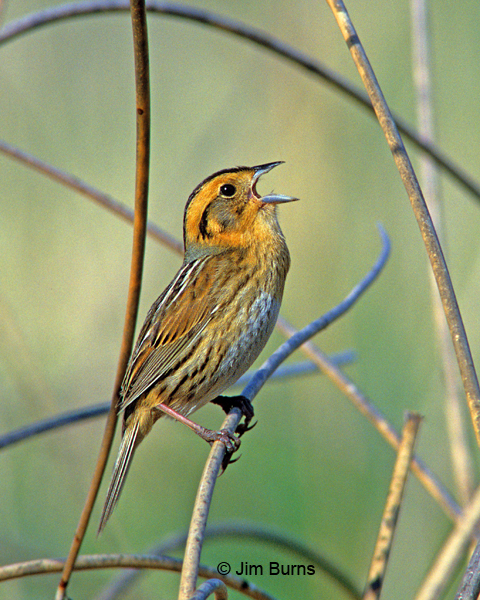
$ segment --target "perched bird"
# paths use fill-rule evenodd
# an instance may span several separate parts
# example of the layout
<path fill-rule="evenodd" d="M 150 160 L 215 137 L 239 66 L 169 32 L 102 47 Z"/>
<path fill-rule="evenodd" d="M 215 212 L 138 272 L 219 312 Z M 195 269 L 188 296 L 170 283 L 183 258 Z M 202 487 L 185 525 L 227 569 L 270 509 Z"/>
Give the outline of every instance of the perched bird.
<path fill-rule="evenodd" d="M 260 197 L 255 187 L 260 177 L 281 163 L 276 162 L 253 167 L 238 167 L 214 173 L 194 189 L 187 202 L 184 213 L 184 261 L 174 279 L 150 308 L 129 362 L 120 392 L 118 411 L 123 414 L 123 427 L 121 444 L 99 525 L 99 532 L 103 529 L 116 504 L 135 450 L 157 420 L 166 414 L 184 422 L 207 441 L 222 440 L 230 453 L 239 446 L 238 438 L 224 431 L 210 431 L 190 421 L 187 416 L 212 400 L 228 411 L 234 405 L 239 405 L 246 416 L 247 425 L 254 412 L 248 400 L 241 397 L 231 399 L 218 396 L 239 378 L 253 363 L 264 347 L 276 323 L 290 261 L 288 249 L 276 216 L 276 205 L 297 199 L 273 193 Z"/>

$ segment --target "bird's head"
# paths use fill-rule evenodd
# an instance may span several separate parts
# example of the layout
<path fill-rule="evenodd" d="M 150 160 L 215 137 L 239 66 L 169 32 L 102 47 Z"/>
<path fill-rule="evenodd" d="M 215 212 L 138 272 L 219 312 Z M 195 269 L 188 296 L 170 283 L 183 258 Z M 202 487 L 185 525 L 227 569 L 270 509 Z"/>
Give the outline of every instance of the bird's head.
<path fill-rule="evenodd" d="M 186 259 L 193 258 L 208 252 L 220 252 L 226 248 L 246 247 L 253 242 L 260 243 L 269 241 L 276 236 L 282 236 L 276 216 L 276 205 L 297 200 L 296 198 L 277 194 L 259 195 L 256 189 L 257 182 L 261 176 L 282 163 L 275 162 L 252 167 L 238 167 L 217 172 L 206 179 L 194 189 L 187 202 L 184 215 L 184 240 Z"/>

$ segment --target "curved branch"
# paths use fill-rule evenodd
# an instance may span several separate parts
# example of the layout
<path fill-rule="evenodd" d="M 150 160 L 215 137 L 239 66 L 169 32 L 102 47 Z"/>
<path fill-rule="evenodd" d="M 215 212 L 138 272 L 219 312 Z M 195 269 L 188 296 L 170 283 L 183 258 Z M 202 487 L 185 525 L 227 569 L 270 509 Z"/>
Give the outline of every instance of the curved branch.
<path fill-rule="evenodd" d="M 217 579 L 212 579 L 203 583 L 195 592 L 191 597 L 190 600 L 206 600 L 213 592 L 215 600 L 228 600 L 228 594 L 227 589 L 224 583 Z"/>
<path fill-rule="evenodd" d="M 336 72 L 314 59 L 263 31 L 227 17 L 221 16 L 209 11 L 175 3 L 151 0 L 146 3 L 147 10 L 154 13 L 186 19 L 227 32 L 263 48 L 304 69 L 309 73 L 322 79 L 369 111 L 373 112 L 373 108 L 367 95 Z M 0 44 L 10 41 L 21 35 L 46 25 L 72 18 L 110 12 L 120 12 L 129 10 L 129 0 L 89 0 L 82 2 L 75 2 L 58 6 L 34 13 L 7 24 L 0 32 Z M 453 178 L 472 194 L 476 199 L 480 201 L 480 184 L 433 143 L 419 135 L 402 119 L 395 115 L 395 120 L 400 131 L 418 148 L 426 153 Z"/>
<path fill-rule="evenodd" d="M 319 568 L 321 572 L 332 578 L 352 600 L 360 600 L 361 594 L 356 585 L 328 559 L 296 539 L 281 532 L 252 523 L 244 521 L 238 522 L 227 522 L 208 526 L 205 531 L 205 539 L 210 540 L 218 538 L 229 537 L 245 541 L 252 540 L 258 541 L 278 547 L 299 557 L 307 563 L 312 563 Z M 125 592 L 143 572 L 136 570 L 129 570 L 119 576 L 98 596 L 96 600 L 114 600 L 120 592 Z M 183 532 L 171 535 L 148 552 L 149 555 L 158 556 L 181 549 L 185 546 L 187 534 Z"/>
<path fill-rule="evenodd" d="M 118 568 L 152 569 L 178 572 L 182 571 L 183 561 L 179 559 L 163 556 L 134 555 L 124 554 L 104 554 L 102 555 L 84 555 L 77 558 L 74 570 L 81 571 L 97 569 Z M 42 559 L 23 562 L 0 567 L 0 582 L 26 576 L 61 572 L 66 559 L 57 559 Z M 220 579 L 231 588 L 256 600 L 275 600 L 273 597 L 253 584 L 233 575 L 224 576 L 218 574 L 217 570 L 202 564 L 199 569 L 199 576 L 209 579 L 213 578 Z"/>

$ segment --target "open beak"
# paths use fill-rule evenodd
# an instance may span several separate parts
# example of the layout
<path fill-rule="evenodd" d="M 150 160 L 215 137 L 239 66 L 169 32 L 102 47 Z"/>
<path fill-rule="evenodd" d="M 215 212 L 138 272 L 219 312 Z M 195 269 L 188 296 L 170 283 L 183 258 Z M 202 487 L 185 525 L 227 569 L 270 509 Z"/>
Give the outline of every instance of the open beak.
<path fill-rule="evenodd" d="M 259 199 L 262 203 L 275 204 L 290 202 L 299 200 L 297 198 L 284 195 L 271 193 L 262 197 L 259 196 L 256 190 L 256 185 L 260 177 L 264 174 L 268 172 L 277 166 L 284 163 L 282 161 L 276 161 L 278 162 L 269 163 L 253 167 L 255 173 L 252 182 L 252 192 L 255 197 Z"/>

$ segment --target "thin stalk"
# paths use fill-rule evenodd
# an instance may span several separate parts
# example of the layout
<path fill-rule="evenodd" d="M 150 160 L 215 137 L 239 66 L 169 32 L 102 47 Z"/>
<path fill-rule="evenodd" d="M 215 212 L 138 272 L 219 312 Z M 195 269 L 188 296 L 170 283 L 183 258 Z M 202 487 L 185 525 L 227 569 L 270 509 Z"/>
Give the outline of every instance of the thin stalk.
<path fill-rule="evenodd" d="M 478 446 L 480 446 L 480 389 L 466 333 L 445 259 L 430 215 L 412 165 L 396 125 L 359 38 L 342 0 L 327 0 L 349 49 L 369 96 L 383 131 L 411 203 L 430 261 L 442 302 L 462 379 Z"/>
<path fill-rule="evenodd" d="M 99 455 L 85 503 L 80 518 L 64 567 L 56 595 L 56 600 L 64 599 L 77 556 L 85 535 L 107 462 L 114 435 L 117 418 L 116 410 L 118 394 L 132 348 L 139 303 L 144 259 L 148 205 L 148 187 L 150 140 L 150 105 L 148 55 L 148 44 L 145 5 L 143 0 L 131 0 L 131 9 L 134 44 L 136 95 L 137 135 L 134 231 L 129 288 L 128 294 L 124 329 L 113 395 Z"/>
<path fill-rule="evenodd" d="M 421 416 L 416 413 L 407 413 L 401 439 L 398 450 L 391 481 L 370 568 L 363 600 L 376 600 L 380 598 L 386 570 L 395 532 L 401 505 L 419 428 L 421 421 Z"/>
<path fill-rule="evenodd" d="M 451 457 L 456 485 L 462 505 L 466 504 L 473 493 L 474 479 L 463 407 L 460 397 L 458 372 L 455 366 L 455 355 L 450 340 L 448 328 L 436 285 L 431 270 L 429 278 L 433 310 L 445 385 L 445 405 L 446 421 Z M 428 0 L 411 0 L 412 42 L 412 53 L 413 75 L 416 99 L 418 131 L 423 138 L 433 143 L 435 139 L 431 76 L 431 47 L 429 31 L 429 19 Z M 440 239 L 445 248 L 445 233 L 443 209 L 439 181 L 438 167 L 428 155 L 422 153 L 419 158 L 421 178 L 425 197 L 431 212 L 433 222 Z"/>

